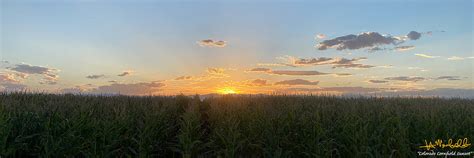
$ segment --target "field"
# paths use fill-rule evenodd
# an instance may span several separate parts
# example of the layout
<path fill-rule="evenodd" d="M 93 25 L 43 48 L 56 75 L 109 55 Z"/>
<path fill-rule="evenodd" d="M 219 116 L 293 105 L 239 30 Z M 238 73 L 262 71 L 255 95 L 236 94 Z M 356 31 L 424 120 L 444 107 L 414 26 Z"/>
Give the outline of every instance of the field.
<path fill-rule="evenodd" d="M 416 157 L 418 151 L 423 151 L 418 147 L 424 144 L 424 140 L 468 138 L 472 140 L 474 132 L 474 100 L 464 99 L 418 98 L 368 98 L 364 97 L 344 98 L 329 96 L 269 96 L 229 95 L 210 98 L 202 100 L 197 97 L 177 96 L 155 96 L 143 97 L 121 96 L 89 96 L 45 94 L 3 93 L 0 97 L 0 157 L 26 157 L 30 156 L 53 157 L 199 157 L 391 157 Z M 472 152 L 472 146 L 463 150 Z"/>

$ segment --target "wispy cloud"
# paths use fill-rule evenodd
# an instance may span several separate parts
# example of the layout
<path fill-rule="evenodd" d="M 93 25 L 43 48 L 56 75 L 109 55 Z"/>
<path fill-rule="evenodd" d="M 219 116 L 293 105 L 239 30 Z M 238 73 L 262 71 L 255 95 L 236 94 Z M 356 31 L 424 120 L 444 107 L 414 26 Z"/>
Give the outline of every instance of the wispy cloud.
<path fill-rule="evenodd" d="M 122 77 L 131 75 L 133 72 L 132 70 L 127 70 L 117 75 L 118 76 Z"/>
<path fill-rule="evenodd" d="M 318 85 L 319 83 L 319 81 L 311 81 L 300 79 L 294 79 L 292 80 L 287 80 L 276 82 L 275 85 Z"/>
<path fill-rule="evenodd" d="M 382 80 L 369 80 L 366 82 L 373 83 L 386 83 L 390 81 Z"/>
<path fill-rule="evenodd" d="M 205 47 L 213 47 L 222 48 L 226 46 L 227 44 L 227 42 L 226 41 L 218 40 L 217 41 L 210 39 L 204 39 L 206 40 L 201 40 L 197 42 L 200 46 Z"/>
<path fill-rule="evenodd" d="M 284 93 L 289 92 L 296 92 L 315 93 L 350 93 L 361 94 L 368 93 L 379 92 L 383 90 L 384 89 L 378 88 L 358 87 L 322 87 L 318 88 L 292 88 L 284 89 L 283 91 Z"/>
<path fill-rule="evenodd" d="M 345 76 L 349 76 L 352 74 L 346 73 L 327 73 L 316 71 L 310 71 L 292 70 L 273 70 L 266 68 L 255 68 L 245 71 L 248 72 L 260 72 L 269 74 L 280 75 L 299 76 L 307 76 L 324 75 L 328 75 Z"/>
<path fill-rule="evenodd" d="M 394 47 L 394 50 L 399 51 L 406 51 L 411 50 L 415 48 L 416 47 L 411 45 L 409 46 L 400 46 Z"/>
<path fill-rule="evenodd" d="M 274 70 L 276 71 L 271 71 L 267 73 L 279 75 L 288 75 L 303 76 L 320 75 L 326 75 L 331 73 L 325 73 L 317 71 L 299 71 L 293 70 L 295 71 L 291 70 Z"/>
<path fill-rule="evenodd" d="M 425 54 L 414 54 L 417 56 L 425 58 L 432 58 L 430 59 L 434 58 L 438 58 L 441 56 L 433 56 Z"/>
<path fill-rule="evenodd" d="M 190 76 L 182 76 L 175 78 L 175 80 L 190 80 L 194 77 Z"/>
<path fill-rule="evenodd" d="M 434 79 L 439 80 L 451 80 L 449 81 L 461 80 L 461 77 L 459 76 L 440 76 Z"/>
<path fill-rule="evenodd" d="M 327 37 L 325 34 L 317 34 L 315 38 L 318 39 L 323 39 Z"/>
<path fill-rule="evenodd" d="M 264 79 L 254 79 L 256 80 L 246 81 L 245 85 L 250 86 L 266 86 L 270 84 L 267 83 L 268 81 Z"/>
<path fill-rule="evenodd" d="M 388 80 L 403 81 L 416 82 L 426 80 L 426 78 L 422 77 L 416 77 L 404 76 L 400 76 L 398 77 L 388 77 L 383 79 Z"/>
<path fill-rule="evenodd" d="M 368 59 L 366 57 L 352 58 L 353 59 L 339 58 L 340 57 L 334 58 L 327 57 L 309 58 L 299 58 L 291 56 L 286 56 L 282 57 L 278 57 L 277 59 L 281 61 L 281 63 L 267 64 L 258 64 L 261 66 L 284 66 L 295 67 L 310 66 L 327 65 L 331 65 L 333 69 L 334 68 L 371 68 L 376 66 L 357 63 L 355 62 L 357 62 Z"/>
<path fill-rule="evenodd" d="M 89 91 L 87 91 L 92 93 L 113 94 L 117 94 L 136 95 L 148 95 L 153 94 L 160 91 L 161 90 L 160 88 L 165 86 L 166 85 L 160 82 L 139 82 L 141 83 L 137 83 L 123 84 L 115 83 L 108 85 L 100 86 Z"/>
<path fill-rule="evenodd" d="M 90 75 L 86 76 L 86 78 L 91 79 L 96 79 L 103 78 L 106 76 L 102 74 L 98 75 Z"/>
<path fill-rule="evenodd" d="M 456 56 L 452 56 L 446 59 L 450 60 L 464 60 L 464 58 Z"/>

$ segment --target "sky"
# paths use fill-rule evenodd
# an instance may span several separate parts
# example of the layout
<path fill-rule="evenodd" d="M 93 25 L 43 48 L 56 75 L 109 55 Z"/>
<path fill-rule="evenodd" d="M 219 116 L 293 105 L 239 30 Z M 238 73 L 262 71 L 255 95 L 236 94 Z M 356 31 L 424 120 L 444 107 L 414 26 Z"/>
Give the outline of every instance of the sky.
<path fill-rule="evenodd" d="M 228 93 L 253 94 L 364 94 L 474 96 L 473 7 L 472 0 L 398 0 L 378 1 L 372 0 L 352 1 L 348 0 L 326 1 L 295 1 L 237 0 L 231 1 L 203 0 L 199 1 L 119 0 L 1 0 L 0 7 L 0 90 L 5 91 L 25 90 L 58 93 L 78 93 L 142 95 L 156 95 Z"/>

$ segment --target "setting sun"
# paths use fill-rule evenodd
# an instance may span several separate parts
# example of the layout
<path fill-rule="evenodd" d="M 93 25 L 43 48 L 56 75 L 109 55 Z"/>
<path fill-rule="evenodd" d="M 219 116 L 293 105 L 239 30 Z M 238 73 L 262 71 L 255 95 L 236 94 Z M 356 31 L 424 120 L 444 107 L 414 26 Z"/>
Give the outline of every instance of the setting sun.
<path fill-rule="evenodd" d="M 223 94 L 237 94 L 237 91 L 232 88 L 228 87 L 224 87 L 226 88 L 223 88 L 217 91 L 220 93 Z"/>

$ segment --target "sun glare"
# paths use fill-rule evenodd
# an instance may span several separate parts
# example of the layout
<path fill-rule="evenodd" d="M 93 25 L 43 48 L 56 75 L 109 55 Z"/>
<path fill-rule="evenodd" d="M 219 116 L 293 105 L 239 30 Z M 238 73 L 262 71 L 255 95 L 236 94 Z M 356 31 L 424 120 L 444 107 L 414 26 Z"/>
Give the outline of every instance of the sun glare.
<path fill-rule="evenodd" d="M 226 87 L 221 89 L 220 88 L 219 93 L 224 94 L 237 94 L 237 91 L 232 88 L 228 87 Z"/>

